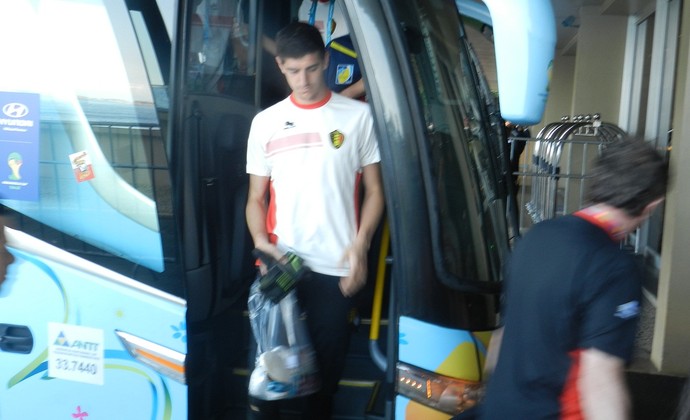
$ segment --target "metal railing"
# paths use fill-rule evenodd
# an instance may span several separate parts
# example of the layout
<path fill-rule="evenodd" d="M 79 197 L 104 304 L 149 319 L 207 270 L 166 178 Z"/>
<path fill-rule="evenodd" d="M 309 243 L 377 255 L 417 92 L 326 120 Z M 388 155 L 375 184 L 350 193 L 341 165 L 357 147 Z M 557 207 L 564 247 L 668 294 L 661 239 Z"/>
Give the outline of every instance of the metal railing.
<path fill-rule="evenodd" d="M 593 161 L 607 144 L 624 139 L 625 132 L 615 125 L 601 121 L 599 114 L 563 117 L 561 121 L 548 124 L 533 138 L 509 137 L 512 150 L 520 150 L 517 142 L 525 142 L 524 155 L 518 172 L 512 174 L 518 178 L 517 197 L 519 208 L 526 211 L 520 211 L 520 231 L 524 232 L 535 223 L 575 211 L 585 206 L 585 194 L 586 184 Z"/>

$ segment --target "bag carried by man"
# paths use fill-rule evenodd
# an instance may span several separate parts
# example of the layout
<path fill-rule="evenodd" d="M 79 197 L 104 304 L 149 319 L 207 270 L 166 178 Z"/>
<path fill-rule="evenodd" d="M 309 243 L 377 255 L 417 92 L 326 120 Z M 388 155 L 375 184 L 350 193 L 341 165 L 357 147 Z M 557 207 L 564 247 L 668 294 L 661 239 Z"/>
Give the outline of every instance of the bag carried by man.
<path fill-rule="evenodd" d="M 249 395 L 264 400 L 279 400 L 307 395 L 318 391 L 320 384 L 315 354 L 308 333 L 305 321 L 301 316 L 295 288 L 297 282 L 310 271 L 301 258 L 291 253 L 286 254 L 279 262 L 256 249 L 255 254 L 267 267 L 267 272 L 255 280 L 251 287 L 248 302 L 250 323 L 257 345 L 255 367 L 250 377 L 249 386 Z"/>

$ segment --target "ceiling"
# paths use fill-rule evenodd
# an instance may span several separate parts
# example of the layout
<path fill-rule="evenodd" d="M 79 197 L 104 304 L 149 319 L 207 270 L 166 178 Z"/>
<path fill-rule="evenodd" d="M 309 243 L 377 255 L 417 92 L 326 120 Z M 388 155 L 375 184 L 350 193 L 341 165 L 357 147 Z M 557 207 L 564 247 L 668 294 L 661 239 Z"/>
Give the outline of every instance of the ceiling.
<path fill-rule="evenodd" d="M 557 40 L 556 47 L 556 54 L 572 56 L 576 54 L 577 36 L 579 29 L 581 13 L 604 15 L 622 15 L 626 16 L 640 14 L 653 7 L 655 0 L 551 0 L 553 6 L 556 23 Z M 488 82 L 492 89 L 497 90 L 495 59 L 493 45 L 485 36 L 470 28 L 466 28 L 468 37 L 479 59 Z"/>
<path fill-rule="evenodd" d="M 557 36 L 557 44 L 556 48 L 558 52 L 564 55 L 574 55 L 582 8 L 586 8 L 587 12 L 602 15 L 622 15 L 626 16 L 639 14 L 644 11 L 653 6 L 655 0 L 551 0 L 553 7 L 556 20 Z"/>

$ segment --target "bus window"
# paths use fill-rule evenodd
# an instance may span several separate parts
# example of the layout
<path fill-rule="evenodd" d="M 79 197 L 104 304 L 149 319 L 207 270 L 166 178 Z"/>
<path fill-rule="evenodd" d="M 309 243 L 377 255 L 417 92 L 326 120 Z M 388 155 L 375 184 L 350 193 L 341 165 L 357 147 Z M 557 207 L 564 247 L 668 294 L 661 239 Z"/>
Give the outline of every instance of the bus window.
<path fill-rule="evenodd" d="M 0 67 L 0 97 L 5 103 L 30 104 L 34 114 L 30 114 L 37 128 L 35 133 L 14 131 L 12 141 L 0 141 L 0 153 L 7 157 L 12 153 L 22 156 L 21 181 L 0 183 L 1 203 L 16 212 L 12 225 L 21 231 L 120 273 L 177 295 L 182 296 L 181 276 L 174 276 L 177 264 L 172 215 L 172 198 L 163 138 L 150 82 L 139 47 L 143 32 L 134 33 L 131 13 L 122 1 L 73 1 L 47 2 L 17 1 L 2 4 L 0 11 L 0 25 L 24 41 L 7 47 L 6 57 L 11 57 L 12 65 Z M 152 77 L 153 83 L 162 84 L 160 77 Z M 9 176 L 6 170 L 0 177 L 5 180 Z"/>
<path fill-rule="evenodd" d="M 244 11 L 242 1 L 195 0 L 190 21 L 190 42 L 188 58 L 188 88 L 193 91 L 203 91 L 211 93 L 226 92 L 232 92 L 243 85 L 230 83 L 239 77 L 248 75 L 248 59 L 249 37 L 247 29 L 247 22 L 243 18 Z M 244 89 L 251 89 L 254 87 L 250 84 Z"/>
<path fill-rule="evenodd" d="M 441 13 L 437 10 L 418 10 L 417 14 L 423 18 L 419 27 L 416 16 L 402 17 L 403 23 L 407 25 L 408 42 L 411 47 L 410 59 L 427 131 L 427 146 L 431 157 L 430 184 L 434 187 L 429 198 L 432 211 L 435 261 L 439 278 L 450 287 L 467 291 L 476 290 L 468 287 L 500 281 L 501 253 L 505 251 L 506 238 L 504 194 L 500 168 L 496 168 L 496 159 L 492 144 L 491 121 L 486 110 L 486 100 L 478 91 L 478 71 L 469 56 L 454 13 Z M 421 7 L 432 7 L 433 3 L 421 3 Z M 411 10 L 400 7 L 401 12 Z"/>

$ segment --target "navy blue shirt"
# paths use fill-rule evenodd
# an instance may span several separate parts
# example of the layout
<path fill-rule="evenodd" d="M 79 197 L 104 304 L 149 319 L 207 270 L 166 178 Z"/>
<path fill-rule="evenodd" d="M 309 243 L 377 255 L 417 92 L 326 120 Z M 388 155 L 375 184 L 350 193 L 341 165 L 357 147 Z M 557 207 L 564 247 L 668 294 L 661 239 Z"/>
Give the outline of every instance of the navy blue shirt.
<path fill-rule="evenodd" d="M 507 267 L 502 315 L 504 334 L 495 371 L 489 381 L 486 397 L 482 405 L 482 419 L 561 419 L 563 409 L 561 398 L 567 378 L 578 378 L 571 371 L 578 356 L 578 351 L 593 348 L 626 360 L 630 359 L 633 351 L 641 291 L 641 272 L 633 256 L 620 248 L 619 244 L 611 239 L 603 228 L 571 214 L 537 224 L 517 244 Z"/>
<path fill-rule="evenodd" d="M 346 35 L 335 39 L 330 42 L 327 47 L 329 55 L 329 63 L 326 72 L 326 80 L 327 84 L 332 91 L 339 93 L 343 90 L 361 79 L 361 71 L 358 64 L 357 57 L 351 37 Z"/>

